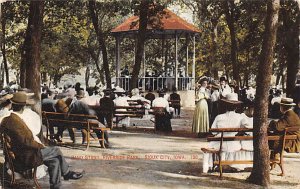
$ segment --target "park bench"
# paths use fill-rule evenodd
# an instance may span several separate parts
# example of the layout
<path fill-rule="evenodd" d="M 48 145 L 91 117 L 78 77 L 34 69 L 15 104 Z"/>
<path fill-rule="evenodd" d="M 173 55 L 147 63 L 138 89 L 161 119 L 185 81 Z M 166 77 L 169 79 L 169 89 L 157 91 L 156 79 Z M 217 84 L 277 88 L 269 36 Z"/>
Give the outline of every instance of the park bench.
<path fill-rule="evenodd" d="M 101 139 L 96 139 L 101 142 L 103 148 L 105 148 L 104 141 L 105 141 L 104 136 L 104 131 L 107 131 L 111 129 L 109 128 L 102 128 L 98 127 L 98 123 L 97 116 L 92 115 L 78 114 L 59 113 L 55 112 L 43 112 L 43 119 L 45 119 L 46 123 L 47 130 L 47 134 L 46 135 L 48 139 L 50 135 L 48 131 L 50 126 L 55 127 L 73 128 L 82 129 L 86 129 L 87 131 L 87 143 L 86 150 L 89 148 L 90 144 L 90 136 L 91 136 L 95 139 L 91 134 L 91 130 L 93 131 L 97 130 L 101 131 Z"/>
<path fill-rule="evenodd" d="M 253 132 L 253 129 L 245 128 L 214 128 L 209 130 L 211 131 L 209 132 L 216 132 L 221 133 L 221 136 L 211 136 L 207 137 L 207 141 L 219 141 L 220 143 L 220 147 L 219 149 L 207 148 L 201 148 L 201 150 L 205 153 L 211 153 L 213 156 L 213 170 L 216 166 L 217 167 L 219 168 L 220 178 L 223 175 L 222 168 L 223 165 L 242 164 L 253 164 L 253 160 L 222 160 L 221 158 L 223 141 L 234 141 L 253 140 L 253 136 L 224 136 L 224 132 Z M 291 131 L 295 131 L 299 130 L 299 127 L 288 127 L 290 128 L 286 128 L 282 135 L 274 135 L 268 136 L 268 141 L 279 141 L 281 146 L 280 147 L 281 151 L 280 152 L 280 159 L 278 160 L 274 159 L 270 159 L 270 163 L 271 169 L 277 164 L 281 167 L 281 172 L 280 176 L 284 175 L 283 163 L 284 164 L 283 152 L 285 147 L 285 141 L 288 140 L 293 140 L 297 139 L 297 135 L 288 135 L 287 132 Z"/>
<path fill-rule="evenodd" d="M 118 123 L 122 120 L 127 117 L 142 118 L 145 114 L 145 107 L 143 106 L 115 106 L 113 115 L 116 119 L 116 127 L 118 127 Z"/>
<path fill-rule="evenodd" d="M 5 160 L 8 164 L 11 171 L 11 177 L 9 183 L 9 185 L 13 187 L 13 186 L 15 183 L 15 173 L 16 171 L 23 174 L 23 176 L 25 172 L 28 175 L 29 172 L 29 178 L 32 178 L 37 189 L 41 189 L 41 188 L 37 180 L 36 174 L 37 172 L 37 166 L 39 165 L 36 165 L 29 170 L 22 170 L 18 169 L 18 167 L 14 165 L 14 161 L 16 158 L 16 156 L 12 149 L 14 145 L 16 146 L 17 144 L 13 144 L 13 142 L 9 135 L 3 131 L 1 134 L 1 140 L 3 147 L 3 153 L 5 157 Z M 4 175 L 2 175 L 3 177 L 4 179 Z M 5 170 L 5 168 L 2 169 Z"/>
<path fill-rule="evenodd" d="M 182 101 L 178 100 L 168 100 L 168 101 L 170 105 L 170 106 L 175 105 L 180 105 L 180 102 Z"/>

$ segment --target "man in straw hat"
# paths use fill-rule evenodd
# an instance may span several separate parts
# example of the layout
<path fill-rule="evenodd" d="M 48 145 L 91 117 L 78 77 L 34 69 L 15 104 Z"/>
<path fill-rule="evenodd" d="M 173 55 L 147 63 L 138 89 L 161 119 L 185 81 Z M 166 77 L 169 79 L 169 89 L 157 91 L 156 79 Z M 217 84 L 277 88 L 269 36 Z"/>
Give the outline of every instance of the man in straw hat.
<path fill-rule="evenodd" d="M 269 130 L 274 132 L 274 134 L 278 134 L 283 132 L 285 128 L 290 127 L 299 127 L 300 129 L 300 120 L 297 114 L 293 111 L 292 107 L 296 105 L 293 101 L 293 99 L 291 98 L 282 98 L 280 103 L 280 110 L 283 115 L 278 121 L 271 121 L 269 126 Z M 300 131 L 295 131 L 291 132 L 288 132 L 288 134 L 292 134 L 297 135 L 297 139 L 295 140 L 287 140 L 285 143 L 285 151 L 292 153 L 296 152 L 300 152 Z M 275 158 L 277 158 L 280 149 L 279 148 L 279 141 L 275 141 L 274 143 L 269 143 L 270 147 L 273 147 L 274 151 Z"/>
<path fill-rule="evenodd" d="M 1 124 L 1 132 L 5 132 L 11 137 L 12 143 L 12 149 L 15 155 L 14 165 L 16 170 L 27 170 L 39 165 L 44 164 L 48 167 L 48 170 L 50 178 L 50 188 L 53 189 L 61 188 L 61 178 L 63 175 L 64 180 L 75 179 L 80 179 L 83 175 L 80 173 L 74 172 L 69 170 L 69 166 L 64 157 L 62 153 L 58 147 L 48 147 L 37 141 L 34 137 L 32 132 L 26 124 L 26 118 L 27 117 L 23 116 L 24 109 L 27 104 L 32 104 L 29 101 L 25 92 L 16 92 L 11 100 L 12 102 L 12 107 L 13 111 L 9 117 L 4 118 Z"/>

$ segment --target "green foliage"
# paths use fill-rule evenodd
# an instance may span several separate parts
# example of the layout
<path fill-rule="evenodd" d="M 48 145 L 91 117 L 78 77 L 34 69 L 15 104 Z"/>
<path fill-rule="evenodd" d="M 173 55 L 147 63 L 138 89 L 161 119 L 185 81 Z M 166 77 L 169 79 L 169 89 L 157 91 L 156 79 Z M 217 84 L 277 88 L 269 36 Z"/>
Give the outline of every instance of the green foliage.
<path fill-rule="evenodd" d="M 104 72 L 102 64 L 101 53 L 94 29 L 88 12 L 87 1 L 46 1 L 42 39 L 42 65 L 41 72 L 47 74 L 55 84 L 64 74 L 78 74 L 80 69 L 89 64 L 92 68 L 91 75 L 104 85 Z M 196 77 L 206 74 L 213 76 L 219 72 L 227 75 L 232 79 L 232 69 L 230 57 L 230 35 L 224 14 L 223 1 L 209 0 L 179 0 L 173 1 L 163 0 L 161 1 L 152 1 L 152 9 L 149 15 L 151 23 L 156 23 L 159 29 L 159 19 L 154 19 L 153 14 L 157 12 L 162 16 L 164 7 L 177 5 L 182 9 L 191 11 L 196 25 L 201 31 L 196 43 Z M 255 78 L 260 55 L 266 11 L 266 2 L 242 0 L 234 5 L 234 24 L 236 29 L 237 49 L 237 57 L 242 85 L 247 85 L 250 80 Z M 115 40 L 110 31 L 132 15 L 138 15 L 140 1 L 116 0 L 108 1 L 98 0 L 96 4 L 96 11 L 98 16 L 99 26 L 103 32 L 107 49 L 109 66 L 113 78 L 115 72 Z M 24 40 L 29 8 L 29 1 L 8 1 L 3 4 L 3 17 L 6 21 L 6 29 L 5 33 L 7 57 L 11 69 L 19 70 L 21 51 Z M 286 26 L 282 25 L 284 16 L 282 10 L 279 19 L 281 19 L 278 31 L 278 39 L 274 69 L 274 74 L 282 74 L 282 70 L 286 69 L 286 61 L 287 55 L 284 48 L 287 38 L 287 28 L 295 22 L 298 14 L 292 2 L 286 1 L 282 8 L 290 19 Z M 160 40 L 147 40 L 146 45 L 146 56 L 147 68 L 162 69 L 162 45 Z M 134 39 L 123 39 L 121 45 L 121 68 L 128 64 L 131 74 L 134 61 Z M 186 60 L 186 49 L 185 40 L 179 39 L 179 65 L 185 65 Z M 169 56 L 166 64 L 170 66 L 174 59 L 174 41 L 166 40 L 166 51 Z M 190 63 L 192 56 L 192 44 L 189 48 Z M 99 70 L 95 68 L 97 63 Z"/>

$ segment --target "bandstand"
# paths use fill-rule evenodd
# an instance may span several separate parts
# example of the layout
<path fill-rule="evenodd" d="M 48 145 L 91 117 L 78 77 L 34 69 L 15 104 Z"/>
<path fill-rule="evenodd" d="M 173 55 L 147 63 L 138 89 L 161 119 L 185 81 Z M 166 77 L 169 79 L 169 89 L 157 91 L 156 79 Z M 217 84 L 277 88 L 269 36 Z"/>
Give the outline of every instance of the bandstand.
<path fill-rule="evenodd" d="M 166 88 L 170 90 L 175 86 L 179 91 L 191 91 L 192 96 L 194 96 L 195 80 L 195 47 L 196 36 L 199 34 L 200 30 L 193 25 L 187 22 L 168 9 L 164 9 L 163 14 L 159 16 L 160 24 L 159 28 L 148 24 L 145 45 L 148 39 L 152 39 L 159 40 L 161 45 L 161 62 L 163 70 L 163 73 L 167 73 L 166 66 L 167 62 L 167 58 L 164 53 L 166 46 L 166 40 L 172 40 L 173 42 L 175 52 L 174 61 L 171 63 L 174 69 L 172 74 L 168 75 L 166 74 L 162 75 L 148 76 L 146 73 L 147 62 L 145 60 L 145 49 L 143 55 L 142 70 L 141 68 L 139 79 L 138 86 L 144 90 L 149 88 L 156 89 Z M 128 91 L 130 84 L 130 75 L 126 76 L 121 75 L 120 69 L 121 61 L 121 54 L 120 49 L 121 43 L 124 38 L 136 39 L 138 32 L 138 24 L 134 24 L 139 20 L 139 16 L 132 16 L 111 31 L 116 40 L 116 49 L 115 47 L 116 63 L 115 67 L 116 73 L 116 84 Z M 186 52 L 186 56 L 184 60 L 184 74 L 179 74 L 178 49 L 179 40 L 181 40 L 184 39 L 185 43 L 181 46 L 184 47 Z M 134 49 L 137 44 L 133 44 Z M 192 52 L 188 51 L 192 48 Z M 133 61 L 132 66 L 135 65 Z"/>

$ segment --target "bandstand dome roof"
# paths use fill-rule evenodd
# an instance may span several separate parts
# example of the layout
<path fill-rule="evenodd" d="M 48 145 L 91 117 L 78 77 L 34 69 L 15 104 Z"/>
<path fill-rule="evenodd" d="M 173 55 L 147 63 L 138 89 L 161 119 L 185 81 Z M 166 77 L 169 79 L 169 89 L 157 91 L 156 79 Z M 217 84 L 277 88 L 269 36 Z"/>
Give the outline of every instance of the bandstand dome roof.
<path fill-rule="evenodd" d="M 157 25 L 158 21 L 155 26 L 155 22 L 148 24 L 147 29 L 147 33 L 150 38 L 159 38 L 163 35 L 166 37 L 170 37 L 177 33 L 194 34 L 201 32 L 198 28 L 191 24 L 186 21 L 168 9 L 164 9 L 163 14 L 158 15 L 155 17 L 161 17 L 159 27 L 157 27 Z M 139 18 L 138 16 L 132 16 L 126 20 L 121 24 L 112 30 L 112 35 L 117 36 L 119 35 L 129 37 L 134 37 L 136 33 L 137 34 L 139 26 L 138 22 Z"/>

